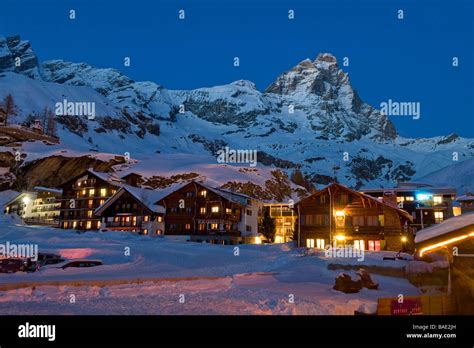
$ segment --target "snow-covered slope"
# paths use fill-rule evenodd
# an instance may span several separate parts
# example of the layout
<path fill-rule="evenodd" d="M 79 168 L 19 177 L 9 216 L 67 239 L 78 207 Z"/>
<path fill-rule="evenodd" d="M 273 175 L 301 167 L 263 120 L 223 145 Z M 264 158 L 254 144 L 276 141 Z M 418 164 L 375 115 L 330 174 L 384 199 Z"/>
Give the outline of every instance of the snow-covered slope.
<path fill-rule="evenodd" d="M 139 162 L 126 170 L 160 175 L 160 171 L 168 173 L 196 172 L 217 184 L 246 180 L 262 185 L 268 178 L 271 168 L 279 168 L 291 175 L 298 170 L 302 172 L 305 179 L 314 184 L 326 184 L 336 177 L 341 182 L 355 187 L 393 185 L 394 181 L 423 177 L 440 170 L 451 172 L 453 152 L 458 153 L 460 164 L 473 169 L 473 161 L 465 161 L 474 155 L 474 141 L 453 135 L 422 139 L 408 139 L 399 136 L 390 120 L 378 110 L 363 102 L 351 85 L 347 74 L 339 68 L 335 57 L 328 53 L 320 54 L 314 60 L 306 59 L 278 77 L 264 92 L 259 91 L 251 81 L 240 80 L 225 85 L 187 91 L 169 90 L 153 82 L 135 82 L 117 70 L 96 68 L 84 63 L 75 63 L 58 60 L 44 62 L 25 71 L 12 69 L 10 64 L 12 45 L 2 44 L 12 39 L 0 39 L 0 98 L 11 92 L 21 110 L 22 117 L 31 112 L 40 112 L 46 105 L 54 110 L 54 104 L 63 100 L 95 102 L 98 116 L 92 120 L 78 116 L 60 117 L 61 148 L 73 153 L 93 148 L 100 152 L 121 154 L 128 153 Z M 226 146 L 235 149 L 257 150 L 259 166 L 252 172 L 247 165 L 217 164 L 216 151 Z M 25 59 L 33 55 L 28 42 L 20 40 L 26 48 Z M 472 185 L 472 179 L 466 175 L 464 185 Z M 35 156 L 41 156 L 37 146 Z"/>

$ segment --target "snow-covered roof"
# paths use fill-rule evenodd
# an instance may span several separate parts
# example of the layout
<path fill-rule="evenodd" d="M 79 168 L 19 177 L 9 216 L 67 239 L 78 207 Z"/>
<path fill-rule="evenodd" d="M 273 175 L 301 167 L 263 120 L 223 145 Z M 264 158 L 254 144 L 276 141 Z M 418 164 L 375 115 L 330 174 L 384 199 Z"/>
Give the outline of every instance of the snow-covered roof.
<path fill-rule="evenodd" d="M 466 201 L 474 201 L 474 194 L 468 193 L 469 194 L 462 195 L 455 198 L 455 201 L 461 202 Z"/>
<path fill-rule="evenodd" d="M 468 226 L 470 225 L 474 225 L 474 212 L 470 213 L 466 213 L 446 220 L 440 223 L 427 228 L 422 229 L 417 232 L 415 239 L 415 243 L 419 243 L 433 238 L 441 236 Z M 474 232 L 474 226 L 473 229 Z"/>
<path fill-rule="evenodd" d="M 204 184 L 200 183 L 200 185 L 222 197 L 234 203 L 241 205 L 248 205 L 247 200 L 248 198 L 244 196 L 230 191 L 226 191 L 216 188 L 211 187 Z"/>
<path fill-rule="evenodd" d="M 26 196 L 32 196 L 35 200 L 37 196 L 37 192 L 33 192 L 25 191 L 26 192 L 22 192 L 17 195 L 4 204 L 4 208 L 5 207 Z"/>
<path fill-rule="evenodd" d="M 62 194 L 63 190 L 61 189 L 51 188 L 40 186 L 35 186 L 33 189 L 37 191 L 43 191 L 55 193 L 60 194 Z"/>
<path fill-rule="evenodd" d="M 87 170 L 87 172 L 115 186 L 122 186 L 125 182 L 125 181 L 121 179 L 113 173 L 97 172 L 90 168 L 90 169 Z"/>
<path fill-rule="evenodd" d="M 128 185 L 123 185 L 115 194 L 110 197 L 100 206 L 94 211 L 94 214 L 100 214 L 108 207 L 125 192 L 129 193 L 136 199 L 152 211 L 158 213 L 165 213 L 165 208 L 159 205 L 155 204 L 163 196 L 163 192 L 159 190 L 154 190 L 136 187 Z"/>

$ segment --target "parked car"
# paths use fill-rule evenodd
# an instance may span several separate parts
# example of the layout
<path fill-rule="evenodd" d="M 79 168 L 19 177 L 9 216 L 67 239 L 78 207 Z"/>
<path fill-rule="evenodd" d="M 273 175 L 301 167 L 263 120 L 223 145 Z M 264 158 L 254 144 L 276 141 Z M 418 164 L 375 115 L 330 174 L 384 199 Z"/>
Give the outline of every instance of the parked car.
<path fill-rule="evenodd" d="M 93 267 L 103 265 L 102 261 L 100 260 L 77 259 L 76 259 L 72 260 L 68 260 L 58 264 L 56 268 L 67 269 L 65 268 L 76 267 Z"/>
<path fill-rule="evenodd" d="M 64 259 L 62 259 L 60 255 L 49 253 L 38 253 L 37 263 L 41 266 L 45 265 L 56 264 L 57 264 L 64 261 Z"/>
<path fill-rule="evenodd" d="M 5 259 L 1 259 L 0 262 L 0 273 L 14 273 L 20 271 L 25 271 L 27 268 L 27 263 L 25 260 L 18 258 L 7 258 Z"/>

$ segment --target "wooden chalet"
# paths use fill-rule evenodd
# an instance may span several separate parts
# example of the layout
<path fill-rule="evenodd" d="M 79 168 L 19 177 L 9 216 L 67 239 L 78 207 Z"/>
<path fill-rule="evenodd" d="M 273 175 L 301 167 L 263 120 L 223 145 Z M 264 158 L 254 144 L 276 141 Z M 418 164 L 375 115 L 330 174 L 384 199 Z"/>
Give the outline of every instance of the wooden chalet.
<path fill-rule="evenodd" d="M 101 229 L 135 232 L 141 234 L 164 235 L 164 225 L 163 220 L 164 212 L 164 208 L 153 203 L 163 194 L 158 191 L 134 187 L 129 185 L 124 185 L 111 197 L 103 204 L 94 211 L 94 215 L 101 219 Z"/>
<path fill-rule="evenodd" d="M 295 204 L 295 209 L 298 216 L 297 231 L 297 242 L 299 246 L 324 249 L 328 245 L 351 245 L 355 248 L 366 250 L 391 250 L 395 251 L 410 250 L 413 244 L 413 238 L 407 224 L 412 218 L 410 214 L 394 205 L 386 203 L 368 195 L 353 190 L 340 184 L 335 183 L 317 192 Z"/>
<path fill-rule="evenodd" d="M 165 207 L 165 234 L 170 235 L 189 235 L 191 241 L 204 242 L 219 244 L 237 244 L 241 242 L 258 242 L 258 217 L 263 207 L 259 202 L 245 195 L 210 187 L 199 182 L 190 182 L 169 194 L 155 203 Z"/>
<path fill-rule="evenodd" d="M 99 229 L 101 221 L 99 216 L 94 215 L 94 210 L 100 206 L 118 190 L 124 184 L 123 180 L 109 173 L 97 172 L 89 168 L 79 175 L 67 181 L 61 185 L 63 195 L 61 200 L 60 227 L 66 229 L 79 229 L 84 230 Z"/>

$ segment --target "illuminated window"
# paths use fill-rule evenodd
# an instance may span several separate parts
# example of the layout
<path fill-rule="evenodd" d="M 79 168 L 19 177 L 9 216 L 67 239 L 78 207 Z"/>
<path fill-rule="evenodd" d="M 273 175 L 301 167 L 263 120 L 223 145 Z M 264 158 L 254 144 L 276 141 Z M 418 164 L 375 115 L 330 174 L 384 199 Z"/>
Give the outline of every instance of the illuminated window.
<path fill-rule="evenodd" d="M 146 222 L 150 221 L 149 220 L 149 216 L 144 216 L 144 219 L 142 219 Z"/>
<path fill-rule="evenodd" d="M 414 197 L 412 196 L 406 196 L 405 199 L 407 201 L 414 201 Z"/>
<path fill-rule="evenodd" d="M 405 197 L 401 196 L 399 197 L 397 197 L 397 201 L 398 203 L 403 202 L 405 201 Z"/>
<path fill-rule="evenodd" d="M 144 235 L 148 235 L 148 229 L 143 229 L 143 233 Z"/>
<path fill-rule="evenodd" d="M 132 217 L 133 226 L 136 226 L 137 222 L 137 217 L 135 216 Z"/>
<path fill-rule="evenodd" d="M 369 240 L 368 243 L 368 250 L 371 251 L 380 251 L 381 249 L 381 245 L 379 240 Z"/>
<path fill-rule="evenodd" d="M 156 235 L 161 235 L 162 234 L 162 230 L 161 229 L 157 229 L 156 231 Z"/>
<path fill-rule="evenodd" d="M 91 221 L 87 221 L 86 225 L 86 229 L 91 229 L 92 225 L 92 222 Z"/>
<path fill-rule="evenodd" d="M 63 228 L 67 229 L 68 227 L 68 222 L 64 222 L 63 224 Z"/>
<path fill-rule="evenodd" d="M 207 191 L 205 190 L 203 190 L 199 192 L 200 196 L 205 197 L 207 196 Z"/>
<path fill-rule="evenodd" d="M 198 225 L 198 230 L 200 231 L 204 231 L 205 229 L 205 224 L 201 223 Z"/>
<path fill-rule="evenodd" d="M 104 204 L 105 200 L 104 199 L 100 199 L 99 203 L 100 205 Z"/>
<path fill-rule="evenodd" d="M 354 240 L 354 248 L 357 249 L 361 250 L 365 250 L 365 241 L 363 240 Z"/>
<path fill-rule="evenodd" d="M 85 196 L 87 191 L 85 189 L 83 190 L 82 191 L 82 195 Z"/>
<path fill-rule="evenodd" d="M 186 225 L 185 223 L 185 228 L 186 230 L 190 230 L 191 228 L 191 224 L 187 223 Z"/>
<path fill-rule="evenodd" d="M 73 221 L 72 225 L 72 229 L 73 227 L 75 229 L 77 226 L 77 221 Z"/>
<path fill-rule="evenodd" d="M 444 217 L 443 212 L 434 212 L 435 222 L 436 223 L 440 223 L 442 222 Z"/>
<path fill-rule="evenodd" d="M 433 200 L 434 204 L 441 204 L 442 202 L 442 196 L 433 196 Z"/>
<path fill-rule="evenodd" d="M 100 192 L 101 197 L 105 197 L 107 194 L 107 190 L 106 188 L 102 188 L 101 187 Z"/>
<path fill-rule="evenodd" d="M 87 213 L 88 218 L 91 218 L 93 213 L 92 209 L 91 211 L 90 209 Z"/>
<path fill-rule="evenodd" d="M 117 216 L 114 217 L 114 222 L 119 222 L 119 217 Z"/>
<path fill-rule="evenodd" d="M 158 216 L 157 218 L 157 222 L 162 222 L 163 221 L 163 217 L 162 216 Z"/>
<path fill-rule="evenodd" d="M 323 239 L 316 239 L 316 247 L 319 249 L 324 249 L 325 247 L 325 240 Z"/>
<path fill-rule="evenodd" d="M 226 208 L 226 214 L 231 214 L 232 212 L 233 211 L 229 208 Z"/>
<path fill-rule="evenodd" d="M 95 193 L 95 189 L 90 189 L 89 192 L 89 196 L 92 197 L 93 197 Z"/>
<path fill-rule="evenodd" d="M 92 207 L 93 203 L 93 200 L 89 199 L 91 200 L 88 200 L 88 203 L 89 207 Z"/>
<path fill-rule="evenodd" d="M 315 240 L 313 239 L 306 239 L 306 247 L 309 248 L 314 248 L 315 244 Z"/>
<path fill-rule="evenodd" d="M 217 230 L 218 228 L 218 224 L 217 223 L 214 223 L 210 224 L 210 229 L 213 230 Z"/>
<path fill-rule="evenodd" d="M 204 207 L 200 207 L 200 212 L 201 214 L 205 214 L 206 212 L 206 208 Z"/>
<path fill-rule="evenodd" d="M 125 219 L 126 222 L 130 222 L 130 216 L 127 216 Z"/>
<path fill-rule="evenodd" d="M 211 208 L 211 212 L 214 213 L 218 213 L 219 211 L 219 207 L 218 206 L 214 206 Z"/>

